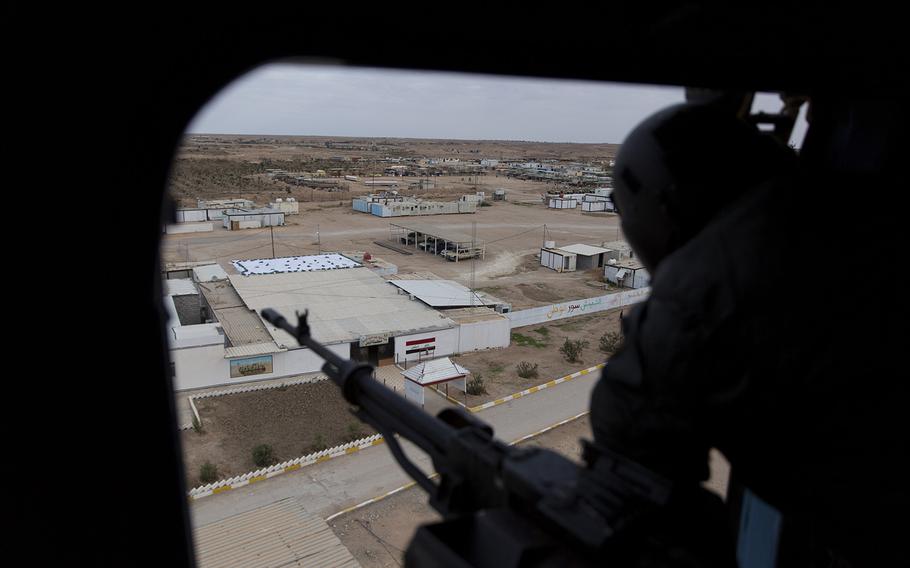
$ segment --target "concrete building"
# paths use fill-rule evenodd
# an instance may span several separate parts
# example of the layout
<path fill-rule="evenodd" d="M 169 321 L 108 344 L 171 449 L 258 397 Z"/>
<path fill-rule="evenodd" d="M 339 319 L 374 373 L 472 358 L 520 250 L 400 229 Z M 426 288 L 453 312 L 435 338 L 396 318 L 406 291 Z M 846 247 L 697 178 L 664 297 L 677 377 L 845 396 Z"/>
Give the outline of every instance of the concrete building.
<path fill-rule="evenodd" d="M 176 222 L 179 223 L 202 222 L 210 220 L 206 209 L 198 208 L 178 208 L 175 213 Z"/>
<path fill-rule="evenodd" d="M 308 349 L 298 346 L 295 339 L 262 320 L 261 311 L 272 307 L 293 323 L 297 312 L 309 311 L 309 322 L 314 338 L 342 357 L 363 360 L 375 365 L 396 364 L 409 369 L 413 364 L 462 352 L 507 346 L 510 338 L 509 321 L 489 306 L 435 308 L 386 281 L 372 269 L 345 256 L 333 254 L 233 262 L 240 274 L 227 275 L 220 267 L 200 266 L 193 270 L 196 280 L 177 280 L 166 289 L 170 353 L 177 391 L 292 376 L 319 371 L 324 362 Z M 196 304 L 178 299 L 193 298 Z"/>
<path fill-rule="evenodd" d="M 267 227 L 268 226 L 281 226 L 285 224 L 285 213 L 274 209 L 229 209 L 224 211 L 223 222 L 223 226 L 229 230 L 234 230 Z"/>
<path fill-rule="evenodd" d="M 609 261 L 604 268 L 604 278 L 608 281 L 623 287 L 631 288 L 635 289 L 649 286 L 650 282 L 650 276 L 647 270 L 638 259 L 634 258 L 628 259 Z"/>

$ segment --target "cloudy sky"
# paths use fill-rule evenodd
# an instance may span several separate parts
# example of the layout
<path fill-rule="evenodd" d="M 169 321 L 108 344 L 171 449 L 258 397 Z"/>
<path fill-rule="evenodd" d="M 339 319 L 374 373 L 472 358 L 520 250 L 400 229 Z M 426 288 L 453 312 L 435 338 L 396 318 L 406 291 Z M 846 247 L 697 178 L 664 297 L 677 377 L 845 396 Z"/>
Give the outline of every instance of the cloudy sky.
<path fill-rule="evenodd" d="M 258 68 L 226 87 L 202 109 L 187 129 L 191 133 L 303 135 L 512 140 L 589 143 L 594 142 L 620 143 L 639 121 L 659 109 L 684 100 L 683 88 L 542 79 L 518 78 L 451 73 L 386 70 L 320 65 L 272 64 Z"/>

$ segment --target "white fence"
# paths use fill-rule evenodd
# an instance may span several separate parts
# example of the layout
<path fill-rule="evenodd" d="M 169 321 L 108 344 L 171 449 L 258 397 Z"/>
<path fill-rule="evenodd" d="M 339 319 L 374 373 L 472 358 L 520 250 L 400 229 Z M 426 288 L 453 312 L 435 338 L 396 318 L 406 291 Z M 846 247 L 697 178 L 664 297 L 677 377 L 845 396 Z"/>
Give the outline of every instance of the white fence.
<path fill-rule="evenodd" d="M 374 435 L 331 448 L 313 453 L 241 475 L 191 489 L 188 493 L 189 498 L 196 499 L 258 482 L 281 474 L 299 469 L 304 466 L 325 461 L 329 459 L 353 453 L 384 442 L 381 434 Z"/>
<path fill-rule="evenodd" d="M 511 312 L 504 314 L 510 320 L 512 328 L 516 328 L 541 323 L 618 308 L 646 300 L 651 288 L 640 288 L 597 297 L 577 300 Z"/>

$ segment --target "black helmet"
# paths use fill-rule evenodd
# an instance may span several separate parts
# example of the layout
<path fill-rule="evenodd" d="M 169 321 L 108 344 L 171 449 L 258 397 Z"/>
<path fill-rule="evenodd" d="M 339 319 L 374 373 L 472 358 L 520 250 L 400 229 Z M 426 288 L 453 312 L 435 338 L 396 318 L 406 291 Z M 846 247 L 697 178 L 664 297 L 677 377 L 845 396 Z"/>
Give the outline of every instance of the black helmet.
<path fill-rule="evenodd" d="M 615 162 L 613 198 L 627 239 L 646 267 L 652 272 L 661 260 L 695 236 L 726 206 L 752 187 L 791 168 L 795 163 L 795 155 L 791 150 L 731 113 L 709 104 L 684 103 L 661 110 L 638 125 L 623 142 Z"/>

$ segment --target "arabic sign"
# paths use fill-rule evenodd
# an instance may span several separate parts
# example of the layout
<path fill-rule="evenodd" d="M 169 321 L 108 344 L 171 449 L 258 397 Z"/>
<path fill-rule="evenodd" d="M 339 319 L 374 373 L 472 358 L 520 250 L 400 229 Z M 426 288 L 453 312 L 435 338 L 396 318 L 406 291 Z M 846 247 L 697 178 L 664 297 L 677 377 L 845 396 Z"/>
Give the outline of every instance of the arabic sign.
<path fill-rule="evenodd" d="M 552 305 L 516 311 L 504 314 L 510 321 L 510 327 L 515 328 L 580 315 L 618 308 L 646 300 L 650 290 L 649 288 L 640 288 L 587 299 L 574 300 Z"/>
<path fill-rule="evenodd" d="M 230 378 L 240 378 L 253 375 L 268 374 L 273 372 L 273 363 L 271 354 L 257 357 L 230 360 Z"/>
<path fill-rule="evenodd" d="M 385 333 L 366 335 L 362 335 L 359 340 L 359 346 L 364 347 L 376 345 L 382 345 L 388 343 L 391 334 L 387 332 Z"/>

